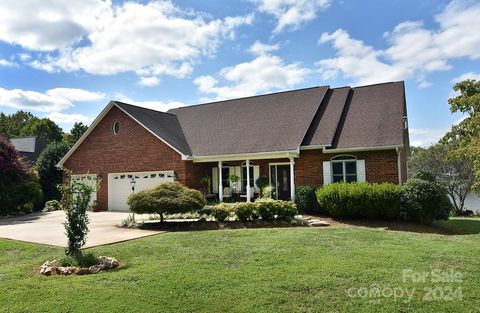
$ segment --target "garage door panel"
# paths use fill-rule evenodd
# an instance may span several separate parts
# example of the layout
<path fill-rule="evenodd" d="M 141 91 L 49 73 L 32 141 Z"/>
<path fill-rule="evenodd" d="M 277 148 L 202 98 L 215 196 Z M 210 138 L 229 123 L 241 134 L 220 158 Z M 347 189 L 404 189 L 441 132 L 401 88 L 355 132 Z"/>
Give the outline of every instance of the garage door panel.
<path fill-rule="evenodd" d="M 174 171 L 150 171 L 148 172 L 135 172 L 113 173 L 108 174 L 108 194 L 109 210 L 129 211 L 129 207 L 127 203 L 128 196 L 132 195 L 131 181 L 135 178 L 135 192 L 153 188 L 161 183 L 174 181 Z"/>

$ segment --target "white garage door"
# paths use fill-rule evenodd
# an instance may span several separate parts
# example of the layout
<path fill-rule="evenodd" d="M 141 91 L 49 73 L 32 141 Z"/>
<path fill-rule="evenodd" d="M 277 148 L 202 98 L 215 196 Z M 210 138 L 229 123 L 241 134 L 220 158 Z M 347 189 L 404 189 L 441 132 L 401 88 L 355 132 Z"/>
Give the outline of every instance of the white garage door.
<path fill-rule="evenodd" d="M 80 181 L 85 183 L 90 186 L 94 190 L 92 193 L 90 203 L 90 209 L 93 204 L 97 199 L 97 174 L 75 174 L 71 176 L 72 181 Z"/>
<path fill-rule="evenodd" d="M 135 192 L 141 191 L 147 189 L 153 188 L 163 182 L 174 182 L 174 171 L 150 171 L 148 172 L 136 172 L 114 173 L 108 173 L 108 209 L 111 211 L 129 211 L 129 207 L 127 201 L 128 196 L 132 194 L 132 179 L 136 181 L 135 188 Z"/>

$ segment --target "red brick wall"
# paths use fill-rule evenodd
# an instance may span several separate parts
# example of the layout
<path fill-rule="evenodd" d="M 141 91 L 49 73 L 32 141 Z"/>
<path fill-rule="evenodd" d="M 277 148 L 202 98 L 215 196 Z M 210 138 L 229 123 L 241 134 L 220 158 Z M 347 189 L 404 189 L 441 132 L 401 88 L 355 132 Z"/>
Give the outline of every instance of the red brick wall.
<path fill-rule="evenodd" d="M 364 159 L 365 161 L 366 180 L 371 183 L 380 183 L 385 182 L 398 183 L 397 155 L 395 150 L 387 150 L 383 151 L 376 151 L 347 153 L 360 159 Z M 295 180 L 296 186 L 309 185 L 317 187 L 323 185 L 323 161 L 328 161 L 333 157 L 340 154 L 325 154 L 320 151 L 322 150 L 304 150 L 306 151 L 301 151 L 300 158 L 295 159 L 296 165 L 296 175 Z"/>
<path fill-rule="evenodd" d="M 177 176 L 177 180 L 185 184 L 195 186 L 190 175 L 192 166 L 192 162 L 182 161 L 180 154 L 175 151 L 161 141 L 116 107 L 113 107 L 64 164 L 64 167 L 70 170 L 75 174 L 95 173 L 103 177 L 97 195 L 97 199 L 99 203 L 99 209 L 106 210 L 108 205 L 108 173 L 133 171 L 131 172 L 158 170 L 174 170 Z M 115 120 L 120 122 L 120 130 L 117 136 L 112 133 L 112 126 Z"/>

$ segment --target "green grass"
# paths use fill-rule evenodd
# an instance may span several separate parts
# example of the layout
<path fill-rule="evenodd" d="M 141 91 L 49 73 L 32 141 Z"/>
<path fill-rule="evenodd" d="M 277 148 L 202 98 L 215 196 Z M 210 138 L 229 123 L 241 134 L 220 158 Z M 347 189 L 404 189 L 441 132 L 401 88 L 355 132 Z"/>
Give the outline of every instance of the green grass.
<path fill-rule="evenodd" d="M 450 219 L 447 221 L 440 221 L 436 223 L 442 226 L 453 230 L 458 233 L 465 234 L 480 234 L 480 218 L 470 217 L 455 217 Z"/>
<path fill-rule="evenodd" d="M 452 236 L 388 231 L 364 228 L 288 228 L 284 229 L 257 229 L 168 233 L 113 245 L 87 249 L 98 255 L 116 256 L 124 263 L 118 270 L 87 276 L 40 276 L 34 272 L 43 262 L 62 255 L 64 249 L 0 239 L 0 312 L 413 312 L 475 312 L 480 306 L 480 252 L 479 235 L 462 235 Z M 411 302 L 404 304 L 403 299 L 381 298 L 377 299 L 349 298 L 346 291 L 351 288 L 369 287 L 373 285 L 383 288 L 404 287 L 417 290 Z M 411 269 L 415 271 L 454 270 L 463 272 L 463 282 L 446 284 L 402 282 L 402 269 Z M 424 287 L 462 287 L 463 300 L 443 301 L 423 301 Z"/>

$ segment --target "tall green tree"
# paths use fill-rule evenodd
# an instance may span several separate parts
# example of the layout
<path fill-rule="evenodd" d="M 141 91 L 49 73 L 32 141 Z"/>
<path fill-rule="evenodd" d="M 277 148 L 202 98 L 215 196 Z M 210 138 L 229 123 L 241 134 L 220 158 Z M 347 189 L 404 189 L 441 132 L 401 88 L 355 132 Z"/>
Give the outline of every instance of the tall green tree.
<path fill-rule="evenodd" d="M 73 146 L 86 131 L 89 127 L 81 122 L 76 122 L 71 130 L 69 134 L 64 134 L 64 140 L 69 146 Z"/>
<path fill-rule="evenodd" d="M 23 136 L 34 136 L 44 141 L 47 145 L 52 142 L 58 142 L 62 141 L 63 136 L 63 132 L 61 128 L 57 124 L 51 120 L 47 118 L 43 118 L 41 119 L 33 120 L 27 123 L 21 130 L 20 135 Z"/>
<path fill-rule="evenodd" d="M 470 160 L 458 157 L 455 153 L 458 147 L 452 142 L 446 144 L 437 144 L 425 149 L 417 148 L 412 155 L 408 165 L 412 176 L 417 176 L 424 173 L 430 174 L 434 180 L 447 190 L 450 197 L 452 199 L 455 210 L 461 212 L 463 211 L 466 198 L 471 192 L 476 179 L 473 170 L 473 165 Z"/>
<path fill-rule="evenodd" d="M 41 153 L 38 158 L 36 164 L 39 176 L 40 183 L 44 197 L 44 201 L 55 200 L 60 200 L 61 194 L 57 187 L 58 185 L 62 183 L 63 173 L 56 165 L 67 152 L 69 149 L 68 145 L 63 142 L 51 142 Z"/>
<path fill-rule="evenodd" d="M 24 126 L 35 121 L 40 120 L 30 112 L 23 111 L 19 111 L 9 115 L 3 114 L 5 113 L 0 113 L 0 133 L 2 133 L 8 138 L 12 138 L 21 135 L 21 131 Z"/>
<path fill-rule="evenodd" d="M 472 161 L 475 177 L 474 189 L 480 190 L 480 81 L 472 80 L 465 80 L 454 85 L 453 90 L 459 94 L 448 100 L 452 113 L 459 112 L 466 114 L 466 118 L 456 125 L 453 126 L 451 130 L 442 140 L 443 143 L 457 142 L 457 148 L 452 154 L 453 157 Z"/>

